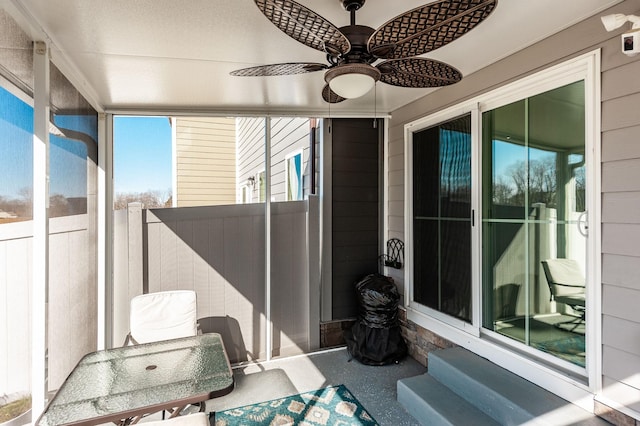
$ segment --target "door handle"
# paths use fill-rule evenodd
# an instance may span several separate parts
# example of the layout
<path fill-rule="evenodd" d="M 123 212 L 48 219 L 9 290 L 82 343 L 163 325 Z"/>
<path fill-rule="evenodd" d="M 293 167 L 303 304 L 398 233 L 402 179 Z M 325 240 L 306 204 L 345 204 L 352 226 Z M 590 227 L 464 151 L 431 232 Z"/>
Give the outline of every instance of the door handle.
<path fill-rule="evenodd" d="M 577 225 L 578 230 L 580 234 L 586 237 L 588 236 L 588 213 L 586 210 L 580 214 L 578 218 Z"/>

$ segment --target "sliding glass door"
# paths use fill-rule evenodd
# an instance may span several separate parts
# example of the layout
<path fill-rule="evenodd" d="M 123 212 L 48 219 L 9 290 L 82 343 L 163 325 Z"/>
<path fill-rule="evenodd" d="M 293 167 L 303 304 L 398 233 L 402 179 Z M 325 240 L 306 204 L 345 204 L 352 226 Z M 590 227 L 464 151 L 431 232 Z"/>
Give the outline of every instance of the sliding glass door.
<path fill-rule="evenodd" d="M 413 197 L 414 263 L 413 267 L 414 287 L 414 300 L 424 306 L 449 315 L 467 322 L 471 322 L 471 115 L 469 114 L 415 133 L 413 137 Z"/>
<path fill-rule="evenodd" d="M 585 281 L 587 237 L 585 197 L 586 191 L 584 81 L 571 84 L 482 113 L 482 173 L 483 177 L 482 204 L 482 243 L 483 327 L 579 366 L 585 366 Z"/>

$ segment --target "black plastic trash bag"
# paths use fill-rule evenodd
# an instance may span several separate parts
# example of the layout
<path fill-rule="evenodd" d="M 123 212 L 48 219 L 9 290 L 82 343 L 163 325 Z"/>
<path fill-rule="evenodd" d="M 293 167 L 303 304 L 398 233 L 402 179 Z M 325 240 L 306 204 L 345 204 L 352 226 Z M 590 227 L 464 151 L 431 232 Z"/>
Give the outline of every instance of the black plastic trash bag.
<path fill-rule="evenodd" d="M 356 284 L 356 289 L 359 306 L 358 319 L 350 329 L 346 330 L 344 335 L 348 350 L 352 357 L 367 365 L 383 365 L 396 362 L 405 357 L 407 353 L 407 346 L 401 334 L 398 318 L 398 312 L 399 294 L 392 278 L 379 274 L 369 274 Z"/>

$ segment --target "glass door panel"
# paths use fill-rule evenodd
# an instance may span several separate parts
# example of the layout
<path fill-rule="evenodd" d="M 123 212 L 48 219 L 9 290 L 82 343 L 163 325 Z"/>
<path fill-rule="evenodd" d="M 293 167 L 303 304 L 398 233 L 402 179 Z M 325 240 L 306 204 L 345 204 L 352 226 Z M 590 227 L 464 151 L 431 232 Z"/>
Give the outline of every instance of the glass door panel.
<path fill-rule="evenodd" d="M 483 179 L 486 188 L 483 192 L 483 326 L 539 350 L 580 366 L 585 366 L 584 342 L 585 338 L 585 299 L 586 235 L 579 227 L 581 216 L 585 211 L 584 119 L 584 82 L 578 82 L 483 113 Z M 562 272 L 552 271 L 557 264 L 561 265 Z"/>
<path fill-rule="evenodd" d="M 414 300 L 425 306 L 471 323 L 471 116 L 467 115 L 415 133 L 413 139 L 413 195 L 414 209 L 413 213 L 414 239 Z"/>

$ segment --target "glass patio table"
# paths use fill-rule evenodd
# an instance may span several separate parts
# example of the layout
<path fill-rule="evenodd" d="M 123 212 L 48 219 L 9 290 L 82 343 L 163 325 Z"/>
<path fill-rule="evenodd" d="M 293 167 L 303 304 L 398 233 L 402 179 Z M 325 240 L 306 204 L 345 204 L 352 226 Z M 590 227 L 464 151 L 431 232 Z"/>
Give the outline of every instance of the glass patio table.
<path fill-rule="evenodd" d="M 172 410 L 175 414 L 184 406 L 201 402 L 230 393 L 235 385 L 229 361 L 220 335 L 215 332 L 196 336 L 103 350 L 85 355 L 70 374 L 35 424 L 40 426 L 67 425 L 92 425 L 110 422 L 125 424 L 135 423 L 143 415 L 165 410 Z"/>

